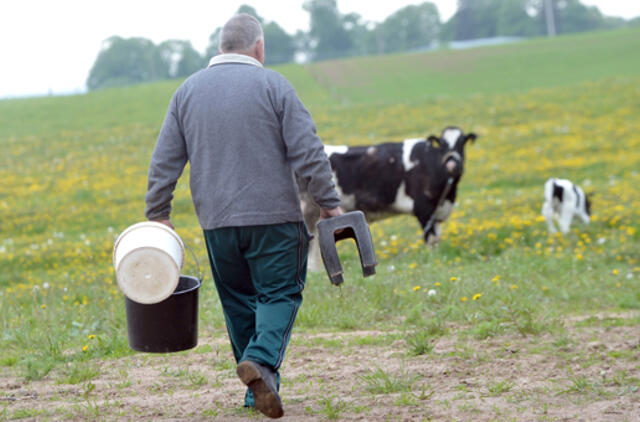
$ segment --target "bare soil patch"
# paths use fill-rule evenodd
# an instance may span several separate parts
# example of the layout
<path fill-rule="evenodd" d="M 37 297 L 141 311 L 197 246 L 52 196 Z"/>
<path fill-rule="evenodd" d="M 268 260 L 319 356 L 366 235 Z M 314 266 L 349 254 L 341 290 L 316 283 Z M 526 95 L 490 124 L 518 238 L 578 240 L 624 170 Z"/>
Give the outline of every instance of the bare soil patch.
<path fill-rule="evenodd" d="M 429 354 L 411 356 L 401 334 L 396 341 L 385 342 L 389 332 L 368 331 L 311 334 L 296 332 L 282 371 L 283 382 L 281 390 L 286 412 L 283 421 L 305 421 L 340 420 L 385 421 L 461 420 L 468 421 L 510 420 L 527 421 L 640 421 L 640 327 L 631 323 L 640 313 L 625 313 L 574 317 L 567 320 L 561 334 L 533 336 L 503 336 L 480 340 L 457 335 L 455 330 L 438 340 Z M 0 419 L 45 420 L 143 420 L 192 421 L 209 420 L 238 421 L 267 419 L 241 407 L 245 388 L 235 376 L 235 367 L 226 336 L 218 339 L 204 338 L 196 350 L 168 355 L 137 355 L 115 360 L 87 362 L 99 369 L 98 377 L 76 384 L 62 384 L 60 371 L 55 371 L 40 381 L 26 382 L 4 367 L 0 376 Z"/>

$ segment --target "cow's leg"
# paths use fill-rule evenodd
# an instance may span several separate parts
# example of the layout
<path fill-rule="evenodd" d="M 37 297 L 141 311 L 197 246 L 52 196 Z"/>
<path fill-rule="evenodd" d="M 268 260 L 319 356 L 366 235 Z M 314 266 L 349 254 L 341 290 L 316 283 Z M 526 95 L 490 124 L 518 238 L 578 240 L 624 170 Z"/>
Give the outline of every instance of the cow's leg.
<path fill-rule="evenodd" d="M 556 233 L 557 231 L 554 224 L 553 219 L 553 211 L 551 203 L 547 201 L 545 201 L 542 208 L 542 214 L 546 221 L 548 227 L 548 231 L 552 234 Z"/>
<path fill-rule="evenodd" d="M 436 204 L 425 196 L 423 196 L 416 199 L 414 203 L 414 214 L 419 221 L 421 226 L 424 230 L 433 213 L 435 212 Z M 440 239 L 436 232 L 437 221 L 432 226 L 427 232 L 423 233 L 424 240 L 427 246 L 433 246 Z"/>
<path fill-rule="evenodd" d="M 573 207 L 566 206 L 562 206 L 561 210 L 558 217 L 558 223 L 560 231 L 564 234 L 568 233 L 574 213 Z"/>
<path fill-rule="evenodd" d="M 590 216 L 584 212 L 581 212 L 579 215 L 580 218 L 585 225 L 588 225 L 590 222 Z"/>
<path fill-rule="evenodd" d="M 307 195 L 301 195 L 301 205 L 305 222 L 310 233 L 314 238 L 310 243 L 309 247 L 308 262 L 308 266 L 307 264 L 308 271 L 315 272 L 323 271 L 323 265 L 317 235 L 317 225 L 320 215 L 320 207 Z"/>

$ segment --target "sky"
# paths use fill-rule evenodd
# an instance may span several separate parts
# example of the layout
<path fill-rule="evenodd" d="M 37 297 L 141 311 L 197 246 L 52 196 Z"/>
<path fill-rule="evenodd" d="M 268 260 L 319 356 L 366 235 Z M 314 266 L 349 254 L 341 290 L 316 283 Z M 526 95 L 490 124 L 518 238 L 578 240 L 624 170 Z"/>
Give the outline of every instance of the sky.
<path fill-rule="evenodd" d="M 168 39 L 189 40 L 200 53 L 204 53 L 210 34 L 232 16 L 242 4 L 251 5 L 266 21 L 275 21 L 290 34 L 309 28 L 309 14 L 302 9 L 303 0 L 229 0 L 223 1 L 200 0 L 1 0 L 0 8 L 0 98 L 55 94 L 84 93 L 86 79 L 105 39 L 115 35 L 123 37 L 144 37 L 157 44 Z M 362 16 L 366 21 L 379 22 L 405 5 L 420 4 L 425 0 L 412 1 L 408 0 L 384 1 L 360 0 L 337 0 L 338 10 L 344 14 L 354 12 Z M 640 16 L 640 0 L 581 0 L 585 4 L 598 6 L 605 15 L 629 18 Z M 455 12 L 456 0 L 430 0 L 438 6 L 442 21 L 448 20 Z"/>

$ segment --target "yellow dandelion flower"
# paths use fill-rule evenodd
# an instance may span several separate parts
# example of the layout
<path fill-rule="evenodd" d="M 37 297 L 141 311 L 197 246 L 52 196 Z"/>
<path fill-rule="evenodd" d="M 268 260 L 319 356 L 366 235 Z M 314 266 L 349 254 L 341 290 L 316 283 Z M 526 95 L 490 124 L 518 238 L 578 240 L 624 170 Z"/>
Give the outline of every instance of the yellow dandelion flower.
<path fill-rule="evenodd" d="M 46 307 L 46 304 L 42 304 L 41 307 L 42 309 L 46 309 L 47 305 Z"/>
<path fill-rule="evenodd" d="M 542 286 L 542 291 L 545 292 L 549 290 L 550 289 L 546 286 Z"/>
<path fill-rule="evenodd" d="M 436 282 L 435 281 L 434 286 L 438 287 L 442 285 L 441 284 L 440 282 Z"/>
<path fill-rule="evenodd" d="M 579 253 L 576 255 L 576 259 L 578 260 L 582 260 L 583 259 L 583 255 Z"/>
<path fill-rule="evenodd" d="M 618 269 L 614 269 L 612 272 L 613 275 L 617 275 L 619 274 L 619 270 Z"/>
<path fill-rule="evenodd" d="M 413 287 L 413 291 L 417 291 L 421 289 L 421 286 L 417 285 Z"/>
<path fill-rule="evenodd" d="M 94 339 L 96 336 L 95 334 L 91 334 L 87 337 L 90 339 Z"/>
<path fill-rule="evenodd" d="M 465 302 L 469 299 L 465 296 L 464 296 L 460 298 L 461 303 L 462 302 Z"/>
<path fill-rule="evenodd" d="M 519 288 L 518 287 L 518 286 L 514 284 L 513 283 L 510 287 L 510 289 L 514 290 Z"/>
<path fill-rule="evenodd" d="M 482 294 L 480 293 L 475 294 L 472 298 L 473 301 L 475 301 L 479 299 L 481 296 L 482 298 Z"/>
<path fill-rule="evenodd" d="M 454 282 L 458 280 L 458 278 L 454 276 L 449 279 L 451 280 L 449 281 Z"/>
<path fill-rule="evenodd" d="M 86 352 L 88 349 L 88 345 L 84 345 L 82 348 L 82 352 Z"/>
<path fill-rule="evenodd" d="M 635 272 L 640 272 L 640 267 L 636 267 L 632 270 Z"/>
<path fill-rule="evenodd" d="M 501 277 L 500 275 L 495 275 L 497 276 L 494 276 L 492 280 L 494 283 L 499 281 Z"/>
<path fill-rule="evenodd" d="M 617 284 L 616 282 L 616 287 L 619 288 L 623 285 L 619 282 Z"/>
<path fill-rule="evenodd" d="M 409 263 L 409 268 L 411 269 L 415 269 L 417 266 L 417 264 L 415 263 L 411 263 L 410 265 Z"/>

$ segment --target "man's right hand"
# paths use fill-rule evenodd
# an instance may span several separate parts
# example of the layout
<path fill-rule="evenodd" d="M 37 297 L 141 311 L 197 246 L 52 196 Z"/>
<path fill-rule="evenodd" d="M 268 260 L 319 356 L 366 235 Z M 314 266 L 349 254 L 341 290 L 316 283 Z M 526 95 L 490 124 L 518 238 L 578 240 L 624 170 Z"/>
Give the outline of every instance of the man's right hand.
<path fill-rule="evenodd" d="M 337 207 L 332 209 L 327 209 L 321 208 L 320 219 L 320 221 L 333 217 L 336 217 L 344 214 L 343 209 L 342 211 L 341 207 Z"/>
<path fill-rule="evenodd" d="M 174 226 L 173 225 L 170 220 L 171 219 L 165 219 L 161 220 L 150 220 L 156 222 L 163 224 L 167 226 L 173 230 L 175 230 Z"/>

